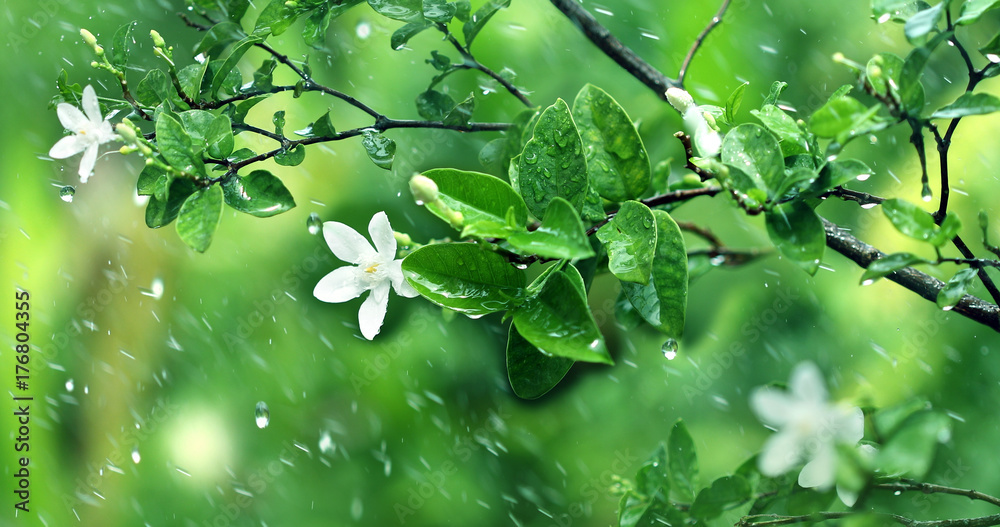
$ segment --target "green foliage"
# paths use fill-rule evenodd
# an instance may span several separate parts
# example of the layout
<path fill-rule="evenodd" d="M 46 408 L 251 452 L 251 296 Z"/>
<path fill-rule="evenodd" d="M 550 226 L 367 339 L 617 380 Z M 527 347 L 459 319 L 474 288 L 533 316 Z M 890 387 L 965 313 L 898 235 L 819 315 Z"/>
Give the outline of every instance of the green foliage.
<path fill-rule="evenodd" d="M 525 273 L 514 268 L 501 256 L 475 244 L 465 243 L 446 243 L 426 246 L 416 250 L 404 259 L 402 267 L 410 282 L 423 297 L 443 307 L 474 316 L 479 316 L 516 307 L 526 300 Z"/>

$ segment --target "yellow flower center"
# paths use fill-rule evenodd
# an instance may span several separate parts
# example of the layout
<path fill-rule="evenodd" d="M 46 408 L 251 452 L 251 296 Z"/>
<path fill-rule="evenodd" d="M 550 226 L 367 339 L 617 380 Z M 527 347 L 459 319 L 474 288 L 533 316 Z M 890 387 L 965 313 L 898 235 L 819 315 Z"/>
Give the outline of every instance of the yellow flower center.
<path fill-rule="evenodd" d="M 367 273 L 375 273 L 377 270 L 378 265 L 379 267 L 379 263 L 375 263 L 363 270 Z"/>

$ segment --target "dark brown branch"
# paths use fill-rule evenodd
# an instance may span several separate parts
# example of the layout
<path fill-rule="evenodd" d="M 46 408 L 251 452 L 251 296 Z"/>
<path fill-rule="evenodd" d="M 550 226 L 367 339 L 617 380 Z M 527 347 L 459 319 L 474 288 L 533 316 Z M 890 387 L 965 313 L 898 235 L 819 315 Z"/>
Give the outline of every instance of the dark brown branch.
<path fill-rule="evenodd" d="M 787 525 L 801 523 L 813 523 L 819 521 L 839 519 L 861 514 L 858 512 L 846 511 L 844 512 L 819 512 L 811 514 L 796 516 L 785 516 L 773 514 L 766 514 L 746 516 L 737 521 L 737 527 Z M 1000 514 L 974 518 L 962 518 L 939 520 L 917 520 L 894 514 L 868 512 L 876 517 L 891 521 L 907 527 L 987 527 L 1000 524 Z"/>
<path fill-rule="evenodd" d="M 692 160 L 695 156 L 691 136 L 682 131 L 678 131 L 674 135 L 682 144 L 685 151 L 685 155 L 686 161 L 685 168 L 695 173 L 703 182 L 714 177 L 714 175 L 702 169 L 693 163 Z"/>
<path fill-rule="evenodd" d="M 876 248 L 856 238 L 847 230 L 833 223 L 823 219 L 828 246 L 863 268 L 867 268 L 871 263 L 886 255 Z M 924 273 L 908 267 L 887 275 L 888 279 L 914 292 L 932 302 L 936 302 L 938 292 L 946 285 L 941 281 Z M 954 307 L 953 311 L 1000 332 L 1000 308 L 971 295 L 965 295 L 959 303 Z"/>
<path fill-rule="evenodd" d="M 478 70 L 490 77 L 499 83 L 510 93 L 529 108 L 535 107 L 526 96 L 512 84 L 501 76 L 486 66 L 481 63 L 473 56 L 468 48 L 464 46 L 455 38 L 444 24 L 437 24 L 438 29 L 442 31 L 448 41 L 453 45 L 463 58 L 463 63 L 461 67 Z"/>
<path fill-rule="evenodd" d="M 904 479 L 898 482 L 877 484 L 873 488 L 897 491 L 918 491 L 927 494 L 937 493 L 961 496 L 974 500 L 982 501 L 1000 507 L 1000 498 L 970 489 L 964 489 L 933 484 Z"/>
<path fill-rule="evenodd" d="M 677 84 L 682 87 L 685 79 L 688 68 L 695 55 L 709 34 L 716 26 L 720 24 L 725 13 L 729 6 L 731 0 L 724 0 L 718 11 L 707 26 L 700 33 L 689 50 L 679 70 Z"/>
<path fill-rule="evenodd" d="M 632 51 L 615 37 L 575 0 L 551 0 L 551 3 L 576 25 L 585 35 L 592 42 L 620 66 L 655 92 L 662 100 L 667 101 L 665 91 L 672 87 L 680 87 L 680 83 L 676 80 L 667 77 Z"/>

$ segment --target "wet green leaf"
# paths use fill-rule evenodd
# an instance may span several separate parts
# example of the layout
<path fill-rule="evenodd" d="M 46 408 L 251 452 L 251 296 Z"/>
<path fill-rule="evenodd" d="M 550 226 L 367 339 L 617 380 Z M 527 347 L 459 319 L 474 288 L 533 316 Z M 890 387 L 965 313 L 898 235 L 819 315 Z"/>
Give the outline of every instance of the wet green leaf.
<path fill-rule="evenodd" d="M 769 94 L 765 98 L 762 104 L 762 108 L 768 105 L 777 105 L 779 99 L 782 92 L 787 88 L 788 84 L 782 81 L 775 81 L 770 88 Z"/>
<path fill-rule="evenodd" d="M 234 139 L 232 131 L 232 126 L 229 117 L 223 114 L 214 116 L 212 120 L 205 130 L 205 135 L 204 140 L 206 145 L 206 152 L 212 159 L 224 159 L 233 153 L 234 145 Z"/>
<path fill-rule="evenodd" d="M 209 247 L 221 216 L 223 200 L 223 191 L 217 184 L 198 190 L 186 199 L 180 209 L 176 227 L 179 237 L 190 247 L 196 251 L 203 252 Z"/>
<path fill-rule="evenodd" d="M 775 105 L 766 105 L 760 110 L 752 110 L 751 114 L 758 118 L 768 129 L 778 137 L 780 144 L 782 156 L 786 157 L 809 152 L 808 143 L 805 133 L 798 125 L 796 121 Z"/>
<path fill-rule="evenodd" d="M 124 72 L 128 62 L 130 46 L 132 43 L 131 33 L 137 22 L 133 21 L 120 27 L 115 33 L 112 39 L 112 44 L 111 51 L 108 55 L 109 62 L 116 68 Z"/>
<path fill-rule="evenodd" d="M 926 40 L 926 36 L 937 27 L 944 14 L 944 10 L 947 9 L 950 0 L 945 0 L 935 5 L 920 11 L 911 17 L 906 21 L 904 29 L 905 35 L 908 41 L 915 45 L 922 45 Z"/>
<path fill-rule="evenodd" d="M 158 105 L 169 97 L 173 89 L 170 81 L 166 74 L 161 70 L 157 69 L 151 69 L 135 88 L 135 97 L 138 102 L 145 106 L 153 107 Z"/>
<path fill-rule="evenodd" d="M 366 130 L 363 134 L 362 144 L 373 163 L 377 166 L 386 170 L 390 170 L 393 163 L 396 146 L 394 141 L 378 132 Z"/>
<path fill-rule="evenodd" d="M 147 226 L 152 229 L 159 228 L 169 224 L 176 219 L 185 200 L 196 191 L 196 187 L 186 178 L 178 178 L 170 181 L 166 199 L 159 198 L 155 195 L 151 195 L 145 211 L 145 221 Z"/>
<path fill-rule="evenodd" d="M 929 410 L 923 410 L 912 414 L 901 424 L 899 429 L 885 444 L 879 451 L 875 462 L 885 475 L 904 475 L 911 478 L 920 479 L 927 473 L 931 466 L 938 443 L 947 442 L 951 436 L 951 421 L 946 415 Z"/>
<path fill-rule="evenodd" d="M 236 210 L 258 217 L 270 217 L 294 208 L 296 204 L 291 194 L 279 179 L 266 170 L 256 170 L 245 176 L 233 176 L 223 181 L 222 185 L 225 203 Z"/>
<path fill-rule="evenodd" d="M 327 111 L 315 121 L 311 123 L 304 129 L 295 131 L 294 133 L 302 137 L 308 138 L 321 137 L 333 137 L 336 133 L 335 129 L 330 117 L 330 112 Z"/>
<path fill-rule="evenodd" d="M 613 219 L 596 231 L 597 238 L 606 246 L 609 258 L 608 269 L 613 275 L 623 282 L 634 282 L 647 285 L 651 276 L 657 237 L 656 227 L 653 212 L 645 205 L 636 201 L 625 201 Z"/>
<path fill-rule="evenodd" d="M 191 138 L 175 114 L 160 113 L 156 121 L 156 142 L 162 156 L 170 165 L 177 169 L 188 173 L 202 176 L 206 175 L 204 164 L 200 153 L 201 149 L 196 150 Z"/>
<path fill-rule="evenodd" d="M 728 124 L 736 124 L 736 115 L 741 106 L 746 88 L 749 84 L 749 82 L 744 82 L 736 88 L 728 98 L 725 106 L 723 115 L 725 120 Z"/>
<path fill-rule="evenodd" d="M 959 17 L 956 22 L 957 24 L 966 25 L 977 22 L 987 11 L 1000 7 L 1000 0 L 968 0 L 962 6 Z"/>
<path fill-rule="evenodd" d="M 511 266 L 504 257 L 472 243 L 446 243 L 423 246 L 403 259 L 402 268 L 409 281 L 421 295 L 436 304 L 472 316 L 478 316 L 513 308 L 524 300 L 526 279 L 524 273 Z"/>
<path fill-rule="evenodd" d="M 625 111 L 609 94 L 588 83 L 578 94 L 573 104 L 572 114 L 581 137 L 586 157 L 590 185 L 605 199 L 615 202 L 638 198 L 649 188 L 651 175 L 647 153 L 635 127 Z"/>
<path fill-rule="evenodd" d="M 390 39 L 390 45 L 393 50 L 398 50 L 404 47 L 408 42 L 413 37 L 432 26 L 431 22 L 422 19 L 420 20 L 408 23 L 396 30 L 392 35 Z"/>
<path fill-rule="evenodd" d="M 465 42 L 467 47 L 471 46 L 472 42 L 488 21 L 495 15 L 498 10 L 509 7 L 511 0 L 489 0 L 473 14 L 469 21 L 463 25 L 463 31 Z"/>
<path fill-rule="evenodd" d="M 690 509 L 691 516 L 700 520 L 708 520 L 721 515 L 723 511 L 751 498 L 751 488 L 745 479 L 737 474 L 716 479 L 711 486 L 700 491 Z"/>
<path fill-rule="evenodd" d="M 931 214 L 914 204 L 900 199 L 891 199 L 883 202 L 881 206 L 885 215 L 899 232 L 916 239 L 929 242 L 936 235 L 939 230 Z"/>
<path fill-rule="evenodd" d="M 253 33 L 260 36 L 265 36 L 269 34 L 277 36 L 281 34 L 290 27 L 301 14 L 308 10 L 310 6 L 304 5 L 300 3 L 290 3 L 285 0 L 272 0 L 264 8 L 256 20 Z"/>
<path fill-rule="evenodd" d="M 432 121 L 441 121 L 456 105 L 455 101 L 448 95 L 438 91 L 430 89 L 418 95 L 416 99 L 417 110 L 420 116 L 424 119 Z"/>
<path fill-rule="evenodd" d="M 762 190 L 766 190 L 770 193 L 776 190 L 784 176 L 784 162 L 778 141 L 772 133 L 759 125 L 747 123 L 734 128 L 726 135 L 723 141 L 721 153 L 723 162 L 738 168 L 752 179 L 755 183 L 759 182 L 763 184 Z"/>
<path fill-rule="evenodd" d="M 782 254 L 809 274 L 814 275 L 818 269 L 826 244 L 826 236 L 822 222 L 810 206 L 800 200 L 796 200 L 778 205 L 766 213 L 765 220 L 768 233 L 772 241 Z"/>
<path fill-rule="evenodd" d="M 519 334 L 512 323 L 509 330 L 506 352 L 506 363 L 509 381 L 514 392 L 519 397 L 525 399 L 535 399 L 540 397 L 557 385 L 573 365 L 575 361 L 569 358 L 549 355 L 543 353 Z"/>
<path fill-rule="evenodd" d="M 936 301 L 938 307 L 945 309 L 950 309 L 957 305 L 965 295 L 977 275 L 977 270 L 973 268 L 966 268 L 957 272 L 938 293 Z"/>
<path fill-rule="evenodd" d="M 931 263 L 929 260 L 910 253 L 901 252 L 886 255 L 870 264 L 861 278 L 861 283 L 865 285 L 869 284 L 878 279 L 898 270 L 920 263 Z"/>
<path fill-rule="evenodd" d="M 582 149 L 581 139 L 565 101 L 560 100 L 544 110 L 534 128 L 532 137 L 525 145 L 520 157 L 516 178 L 512 179 L 512 184 L 525 200 L 529 211 L 536 217 L 542 217 L 551 199 L 557 196 L 567 200 L 576 210 L 582 210 L 588 189 L 587 164 Z"/>
<path fill-rule="evenodd" d="M 681 501 L 690 502 L 694 500 L 696 490 L 698 486 L 699 466 L 694 442 L 683 421 L 679 419 L 674 425 L 671 431 L 668 444 L 669 464 L 669 472 L 672 483 L 672 487 Z"/>
<path fill-rule="evenodd" d="M 299 144 L 290 149 L 283 148 L 274 156 L 274 160 L 278 165 L 285 166 L 296 166 L 302 163 L 306 154 L 306 148 L 302 145 Z"/>
<path fill-rule="evenodd" d="M 819 176 L 811 186 L 811 190 L 814 195 L 818 195 L 822 193 L 853 181 L 865 181 L 874 173 L 872 169 L 862 162 L 854 159 L 837 159 L 826 163 L 819 172 Z"/>
<path fill-rule="evenodd" d="M 194 50 L 195 55 L 202 54 L 210 58 L 217 58 L 224 50 L 229 45 L 242 39 L 245 35 L 239 24 L 231 21 L 224 21 L 213 26 L 206 31 L 204 36 Z"/>
<path fill-rule="evenodd" d="M 583 259 L 591 257 L 595 254 L 591 247 L 578 213 L 569 202 L 556 196 L 550 202 L 540 226 L 534 231 L 516 231 L 508 237 L 508 242 L 518 251 L 547 258 L 568 259 Z"/>
<path fill-rule="evenodd" d="M 809 121 L 810 130 L 818 136 L 828 138 L 835 138 L 849 132 L 852 128 L 856 128 L 861 124 L 870 110 L 857 100 L 849 96 L 842 96 L 830 100 L 815 112 L 814 112 Z"/>
<path fill-rule="evenodd" d="M 261 36 L 255 34 L 246 37 L 234 45 L 228 56 L 219 68 L 214 73 L 209 94 L 213 96 L 218 94 L 229 76 L 236 68 L 239 62 L 247 51 L 256 44 L 264 41 Z M 283 0 L 273 0 L 272 5 L 276 3 L 284 4 Z"/>
<path fill-rule="evenodd" d="M 673 219 L 665 211 L 653 210 L 656 228 L 656 246 L 650 280 L 646 285 L 630 282 L 621 282 L 622 290 L 639 313 L 649 324 L 670 337 L 678 338 L 683 334 L 688 290 L 687 257 L 683 236 Z"/>
<path fill-rule="evenodd" d="M 443 119 L 443 124 L 450 126 L 466 126 L 471 120 L 475 105 L 475 99 L 474 94 L 470 94 L 465 100 L 458 104 L 445 115 Z"/>
<path fill-rule="evenodd" d="M 636 486 L 638 491 L 645 496 L 655 496 L 658 492 L 662 496 L 669 493 L 671 480 L 668 468 L 667 455 L 667 451 L 662 442 L 650 457 L 639 469 L 636 473 Z"/>
<path fill-rule="evenodd" d="M 545 275 L 544 285 L 513 312 L 513 320 L 517 330 L 525 339 L 544 353 L 581 361 L 614 364 L 588 305 L 586 297 L 577 287 L 575 282 L 582 282 L 575 268 L 568 265 L 564 270 Z"/>
<path fill-rule="evenodd" d="M 1000 111 L 1000 98 L 986 93 L 973 93 L 965 92 L 956 101 L 934 112 L 931 116 L 933 118 L 958 118 L 973 115 L 980 115 L 992 113 Z"/>
<path fill-rule="evenodd" d="M 449 210 L 459 211 L 463 216 L 464 224 L 468 226 L 482 221 L 506 226 L 509 214 L 514 225 L 523 228 L 527 221 L 527 209 L 522 199 L 511 187 L 508 183 L 491 175 L 454 169 L 432 169 L 422 174 L 437 184 L 440 199 L 446 209 L 435 203 L 425 203 L 428 210 L 446 222 L 451 223 Z"/>
<path fill-rule="evenodd" d="M 422 0 L 423 18 L 434 23 L 445 24 L 450 22 L 457 12 L 457 8 L 456 4 L 450 3 L 446 0 Z"/>
<path fill-rule="evenodd" d="M 423 10 L 423 5 L 421 0 L 368 0 L 369 5 L 378 13 L 388 18 L 407 22 L 411 22 L 422 18 Z"/>

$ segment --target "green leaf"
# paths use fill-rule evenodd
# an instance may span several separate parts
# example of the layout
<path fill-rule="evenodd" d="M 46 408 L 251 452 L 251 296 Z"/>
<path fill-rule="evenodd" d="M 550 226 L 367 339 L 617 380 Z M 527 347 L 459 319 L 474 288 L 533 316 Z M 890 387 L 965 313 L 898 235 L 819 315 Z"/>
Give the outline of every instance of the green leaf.
<path fill-rule="evenodd" d="M 899 80 L 899 91 L 900 97 L 907 111 L 918 116 L 922 111 L 925 99 L 924 89 L 920 79 L 933 50 L 952 35 L 952 32 L 941 32 L 933 38 L 924 46 L 913 49 L 907 56 L 900 71 Z"/>
<path fill-rule="evenodd" d="M 569 358 L 546 355 L 520 335 L 512 323 L 509 330 L 506 352 L 506 363 L 509 381 L 514 392 L 519 397 L 525 399 L 537 399 L 552 389 L 567 373 L 575 361 Z"/>
<path fill-rule="evenodd" d="M 463 30 L 466 46 L 470 47 L 475 38 L 489 20 L 495 15 L 498 10 L 509 7 L 511 0 L 489 0 L 473 14 L 470 20 L 463 25 Z"/>
<path fill-rule="evenodd" d="M 901 403 L 890 407 L 882 408 L 875 412 L 873 416 L 873 422 L 876 433 L 880 443 L 884 443 L 900 430 L 900 426 L 909 417 L 919 411 L 926 410 L 930 408 L 929 402 L 920 398 L 910 398 Z"/>
<path fill-rule="evenodd" d="M 918 12 L 930 6 L 923 0 L 872 0 L 872 6 L 874 17 L 880 22 L 891 20 L 895 22 L 903 23 Z"/>
<path fill-rule="evenodd" d="M 267 97 L 262 96 L 260 97 L 254 97 L 233 105 L 229 106 L 224 110 L 231 120 L 233 124 L 244 124 L 245 119 L 250 110 L 256 105 L 266 99 Z"/>
<path fill-rule="evenodd" d="M 652 497 L 658 494 L 665 496 L 670 491 L 670 478 L 667 459 L 667 452 L 662 442 L 650 457 L 639 469 L 636 473 L 636 485 L 638 492 L 648 497 Z"/>
<path fill-rule="evenodd" d="M 417 109 L 418 113 L 423 119 L 431 121 L 441 121 L 456 105 L 455 101 L 447 94 L 431 89 L 419 94 L 416 99 Z"/>
<path fill-rule="evenodd" d="M 928 260 L 910 253 L 903 252 L 886 255 L 870 264 L 861 278 L 861 285 L 868 285 L 872 283 L 876 280 L 898 270 L 911 266 L 918 263 L 933 263 Z"/>
<path fill-rule="evenodd" d="M 814 112 L 809 121 L 810 130 L 820 137 L 835 138 L 850 131 L 870 110 L 853 97 L 842 96 L 830 100 L 815 112 Z"/>
<path fill-rule="evenodd" d="M 653 210 L 656 229 L 656 245 L 649 285 L 645 285 L 629 282 L 621 282 L 622 289 L 639 314 L 651 325 L 668 336 L 678 338 L 683 334 L 688 291 L 687 254 L 682 234 L 673 219 L 665 211 Z"/>
<path fill-rule="evenodd" d="M 422 18 L 423 10 L 423 5 L 421 0 L 368 0 L 369 5 L 378 13 L 388 18 L 408 22 L 414 21 Z"/>
<path fill-rule="evenodd" d="M 773 105 L 766 105 L 760 110 L 752 110 L 751 114 L 758 118 L 768 129 L 778 137 L 780 144 L 782 156 L 786 157 L 809 152 L 808 141 L 803 131 L 794 120 L 778 107 Z"/>
<path fill-rule="evenodd" d="M 159 228 L 169 224 L 176 219 L 185 200 L 195 192 L 196 188 L 188 178 L 178 178 L 170 181 L 168 193 L 165 200 L 154 195 L 151 195 L 145 211 L 145 221 L 147 226 L 152 229 Z"/>
<path fill-rule="evenodd" d="M 966 25 L 977 22 L 983 15 L 987 11 L 1000 7 L 1000 0 L 968 0 L 962 6 L 959 17 L 956 22 L 957 24 Z"/>
<path fill-rule="evenodd" d="M 278 62 L 272 58 L 270 58 L 263 61 L 261 65 L 253 74 L 253 81 L 251 87 L 252 90 L 258 90 L 261 92 L 269 92 L 273 87 L 273 72 Z"/>
<path fill-rule="evenodd" d="M 333 137 L 336 133 L 335 129 L 330 117 L 330 113 L 329 110 L 315 121 L 311 123 L 304 129 L 295 131 L 294 133 L 302 137 L 308 138 L 323 137 Z"/>
<path fill-rule="evenodd" d="M 914 204 L 900 199 L 891 199 L 883 202 L 881 206 L 884 213 L 897 230 L 903 234 L 922 241 L 929 241 L 936 236 L 938 229 L 931 214 Z"/>
<path fill-rule="evenodd" d="M 762 107 L 769 105 L 776 105 L 781 94 L 787 86 L 787 83 L 782 81 L 775 81 L 772 85 L 768 94 L 763 101 Z"/>
<path fill-rule="evenodd" d="M 561 98 L 544 110 L 535 126 L 532 137 L 525 145 L 521 153 L 516 177 L 511 181 L 515 189 L 522 195 L 530 212 L 536 217 L 542 217 L 551 199 L 557 196 L 567 200 L 576 210 L 582 210 L 588 188 L 587 163 L 583 153 L 581 139 L 566 103 Z"/>
<path fill-rule="evenodd" d="M 670 433 L 668 446 L 669 460 L 669 472 L 672 483 L 672 487 L 681 501 L 690 502 L 695 499 L 695 492 L 698 485 L 699 467 L 694 442 L 683 421 L 679 419 L 674 425 Z"/>
<path fill-rule="evenodd" d="M 503 256 L 472 243 L 446 243 L 423 246 L 403 259 L 402 268 L 409 281 L 420 294 L 435 304 L 472 316 L 478 316 L 513 308 L 524 300 L 526 279 L 524 273 L 510 265 Z"/>
<path fill-rule="evenodd" d="M 157 194 L 157 189 L 169 185 L 170 179 L 162 168 L 154 164 L 149 164 L 144 166 L 138 177 L 136 190 L 139 196 L 151 196 Z M 162 189 L 160 194 L 163 195 Z"/>
<path fill-rule="evenodd" d="M 422 174 L 437 184 L 440 200 L 445 208 L 436 203 L 425 203 L 428 210 L 446 222 L 451 223 L 449 210 L 458 211 L 463 215 L 464 225 L 471 225 L 483 221 L 506 225 L 508 214 L 512 214 L 512 221 L 517 226 L 524 226 L 527 221 L 527 209 L 523 201 L 508 183 L 498 178 L 485 174 L 454 169 L 432 169 Z"/>
<path fill-rule="evenodd" d="M 151 69 L 135 88 L 135 98 L 141 105 L 153 107 L 158 105 L 169 97 L 172 92 L 172 87 L 169 79 L 163 71 L 158 69 Z"/>
<path fill-rule="evenodd" d="M 761 182 L 769 193 L 774 191 L 779 185 L 784 176 L 784 162 L 778 141 L 771 132 L 756 124 L 746 123 L 735 128 L 726 135 L 723 141 L 721 154 L 723 163 L 735 166 L 745 173 L 755 182 Z"/>
<path fill-rule="evenodd" d="M 853 181 L 865 181 L 873 174 L 873 170 L 861 161 L 853 159 L 837 159 L 826 163 L 819 172 L 819 176 L 812 185 L 811 190 L 816 196 L 829 190 Z"/>
<path fill-rule="evenodd" d="M 205 74 L 209 64 L 207 61 L 201 64 L 197 63 L 186 66 L 177 72 L 178 81 L 184 94 L 189 98 L 196 101 L 200 96 Z"/>
<path fill-rule="evenodd" d="M 458 104 L 445 115 L 443 119 L 443 123 L 448 126 L 463 126 L 468 125 L 475 107 L 475 99 L 474 94 L 470 94 L 465 100 Z"/>
<path fill-rule="evenodd" d="M 422 9 L 424 19 L 435 23 L 446 24 L 450 22 L 456 13 L 457 7 L 454 3 L 450 3 L 446 0 L 422 0 Z"/>
<path fill-rule="evenodd" d="M 931 118 L 958 118 L 973 115 L 982 115 L 1000 111 L 1000 98 L 986 93 L 973 93 L 965 92 L 955 102 L 938 110 L 931 115 Z"/>
<path fill-rule="evenodd" d="M 202 54 L 210 58 L 217 58 L 227 46 L 242 39 L 245 35 L 239 24 L 231 21 L 225 21 L 212 26 L 205 34 L 205 35 L 195 48 L 193 53 L 196 55 Z"/>
<path fill-rule="evenodd" d="M 173 167 L 186 173 L 203 176 L 207 174 L 200 154 L 201 149 L 196 150 L 191 138 L 178 119 L 171 114 L 165 112 L 158 115 L 155 126 L 157 146 L 165 160 Z"/>
<path fill-rule="evenodd" d="M 368 130 L 363 132 L 362 143 L 369 157 L 375 165 L 386 170 L 390 170 L 393 162 L 396 148 L 395 142 L 391 139 L 384 136 L 379 132 Z"/>
<path fill-rule="evenodd" d="M 958 235 L 961 229 L 961 221 L 957 214 L 953 211 L 949 211 L 946 215 L 935 235 L 930 239 L 930 243 L 938 247 L 945 245 Z"/>
<path fill-rule="evenodd" d="M 716 479 L 709 488 L 705 488 L 699 492 L 689 511 L 692 517 L 703 521 L 714 518 L 722 514 L 725 510 L 751 498 L 751 488 L 745 479 L 737 474 Z"/>
<path fill-rule="evenodd" d="M 190 247 L 196 251 L 203 252 L 209 247 L 221 217 L 223 198 L 223 192 L 219 185 L 213 185 L 207 188 L 200 189 L 186 199 L 181 207 L 176 227 L 179 237 Z"/>
<path fill-rule="evenodd" d="M 118 70 L 125 71 L 128 62 L 130 45 L 132 44 L 131 33 L 137 22 L 133 21 L 119 27 L 113 37 L 111 51 L 108 55 L 109 62 Z"/>
<path fill-rule="evenodd" d="M 596 232 L 597 237 L 606 247 L 609 259 L 608 270 L 621 281 L 648 284 L 652 271 L 657 235 L 653 212 L 645 205 L 636 201 L 625 201 L 613 218 Z"/>
<path fill-rule="evenodd" d="M 951 423 L 946 415 L 925 409 L 911 415 L 901 424 L 899 429 L 879 451 L 876 461 L 878 467 L 887 475 L 902 475 L 920 480 L 930 469 L 938 443 L 949 441 L 951 434 Z"/>
<path fill-rule="evenodd" d="M 228 116 L 224 115 L 216 115 L 206 129 L 205 133 L 206 153 L 211 157 L 215 159 L 225 159 L 233 152 L 234 146 L 234 139 L 232 131 L 232 125 Z"/>
<path fill-rule="evenodd" d="M 906 21 L 904 29 L 905 35 L 908 41 L 915 45 L 922 45 L 926 40 L 926 35 L 936 28 L 938 24 L 941 20 L 945 10 L 950 2 L 949 0 L 944 0 L 938 4 L 918 12 Z"/>
<path fill-rule="evenodd" d="M 270 217 L 294 208 L 296 204 L 291 194 L 279 179 L 266 170 L 256 170 L 245 176 L 232 176 L 224 180 L 222 184 L 225 203 L 236 210 L 258 217 Z"/>
<path fill-rule="evenodd" d="M 772 241 L 782 254 L 811 275 L 816 274 L 826 245 L 826 234 L 821 220 L 811 207 L 799 200 L 779 204 L 766 213 L 765 221 L 768 233 Z"/>
<path fill-rule="evenodd" d="M 306 154 L 306 150 L 305 146 L 298 144 L 291 149 L 283 148 L 274 156 L 274 159 L 277 164 L 283 166 L 296 166 L 302 163 Z"/>
<path fill-rule="evenodd" d="M 516 232 L 509 236 L 508 241 L 514 248 L 526 253 L 548 258 L 567 259 L 584 259 L 596 255 L 591 247 L 579 215 L 570 203 L 556 196 L 550 203 L 539 228 L 533 231 Z"/>
<path fill-rule="evenodd" d="M 433 26 L 429 21 L 421 19 L 417 21 L 408 23 L 396 30 L 391 36 L 390 42 L 392 50 L 398 50 L 403 48 L 408 42 L 412 38 L 421 32 Z"/>
<path fill-rule="evenodd" d="M 892 53 L 879 53 L 872 57 L 866 65 L 866 77 L 876 94 L 880 96 L 885 96 L 889 94 L 891 90 L 895 92 L 898 86 L 904 62 L 902 58 Z"/>
<path fill-rule="evenodd" d="M 469 0 L 457 0 L 454 2 L 456 9 L 455 18 L 463 22 L 468 22 L 470 18 L 471 14 L 471 4 Z"/>
<path fill-rule="evenodd" d="M 437 71 L 445 72 L 452 69 L 452 64 L 451 59 L 447 56 L 442 54 L 436 50 L 431 50 L 431 59 L 424 60 L 425 62 L 432 65 Z"/>
<path fill-rule="evenodd" d="M 256 44 L 264 41 L 261 36 L 254 34 L 247 37 L 235 44 L 227 57 L 219 69 L 215 71 L 209 93 L 213 96 L 218 94 L 229 76 L 236 68 L 239 62 L 247 51 Z M 272 4 L 265 8 L 265 13 L 272 5 L 279 4 L 284 4 L 284 0 L 272 0 Z"/>
<path fill-rule="evenodd" d="M 638 198 L 649 188 L 651 176 L 649 161 L 644 145 L 632 121 L 624 110 L 609 94 L 588 83 L 581 89 L 573 103 L 572 114 L 580 134 L 586 157 L 590 185 L 605 199 L 616 202 Z"/>
<path fill-rule="evenodd" d="M 977 275 L 977 270 L 973 268 L 967 268 L 958 271 L 938 293 L 936 301 L 939 308 L 949 310 L 959 303 L 966 293 L 968 289 Z"/>
<path fill-rule="evenodd" d="M 575 267 L 569 266 L 563 270 L 544 275 L 544 285 L 513 312 L 513 320 L 518 332 L 529 342 L 544 353 L 581 361 L 614 364 L 587 303 L 586 297 L 576 286 L 574 282 L 583 281 Z"/>
<path fill-rule="evenodd" d="M 281 34 L 293 24 L 299 15 L 306 11 L 308 7 L 298 4 L 292 4 L 285 1 L 287 0 L 271 0 L 269 4 L 262 10 L 255 23 L 253 34 L 263 36 L 269 34 L 277 36 Z"/>
<path fill-rule="evenodd" d="M 819 176 L 815 170 L 811 168 L 797 166 L 786 170 L 786 174 L 779 187 L 774 192 L 774 199 L 776 202 L 800 196 L 806 191 L 810 189 Z"/>
<path fill-rule="evenodd" d="M 736 115 L 742 104 L 742 102 L 746 88 L 749 84 L 749 82 L 744 82 L 734 90 L 727 100 L 725 106 L 723 115 L 726 122 L 730 124 L 735 124 L 736 120 Z"/>
<path fill-rule="evenodd" d="M 309 46 L 314 48 L 321 49 L 325 43 L 327 33 L 329 26 L 331 15 L 328 6 L 324 4 L 310 13 L 304 25 L 302 32 L 303 41 Z"/>

